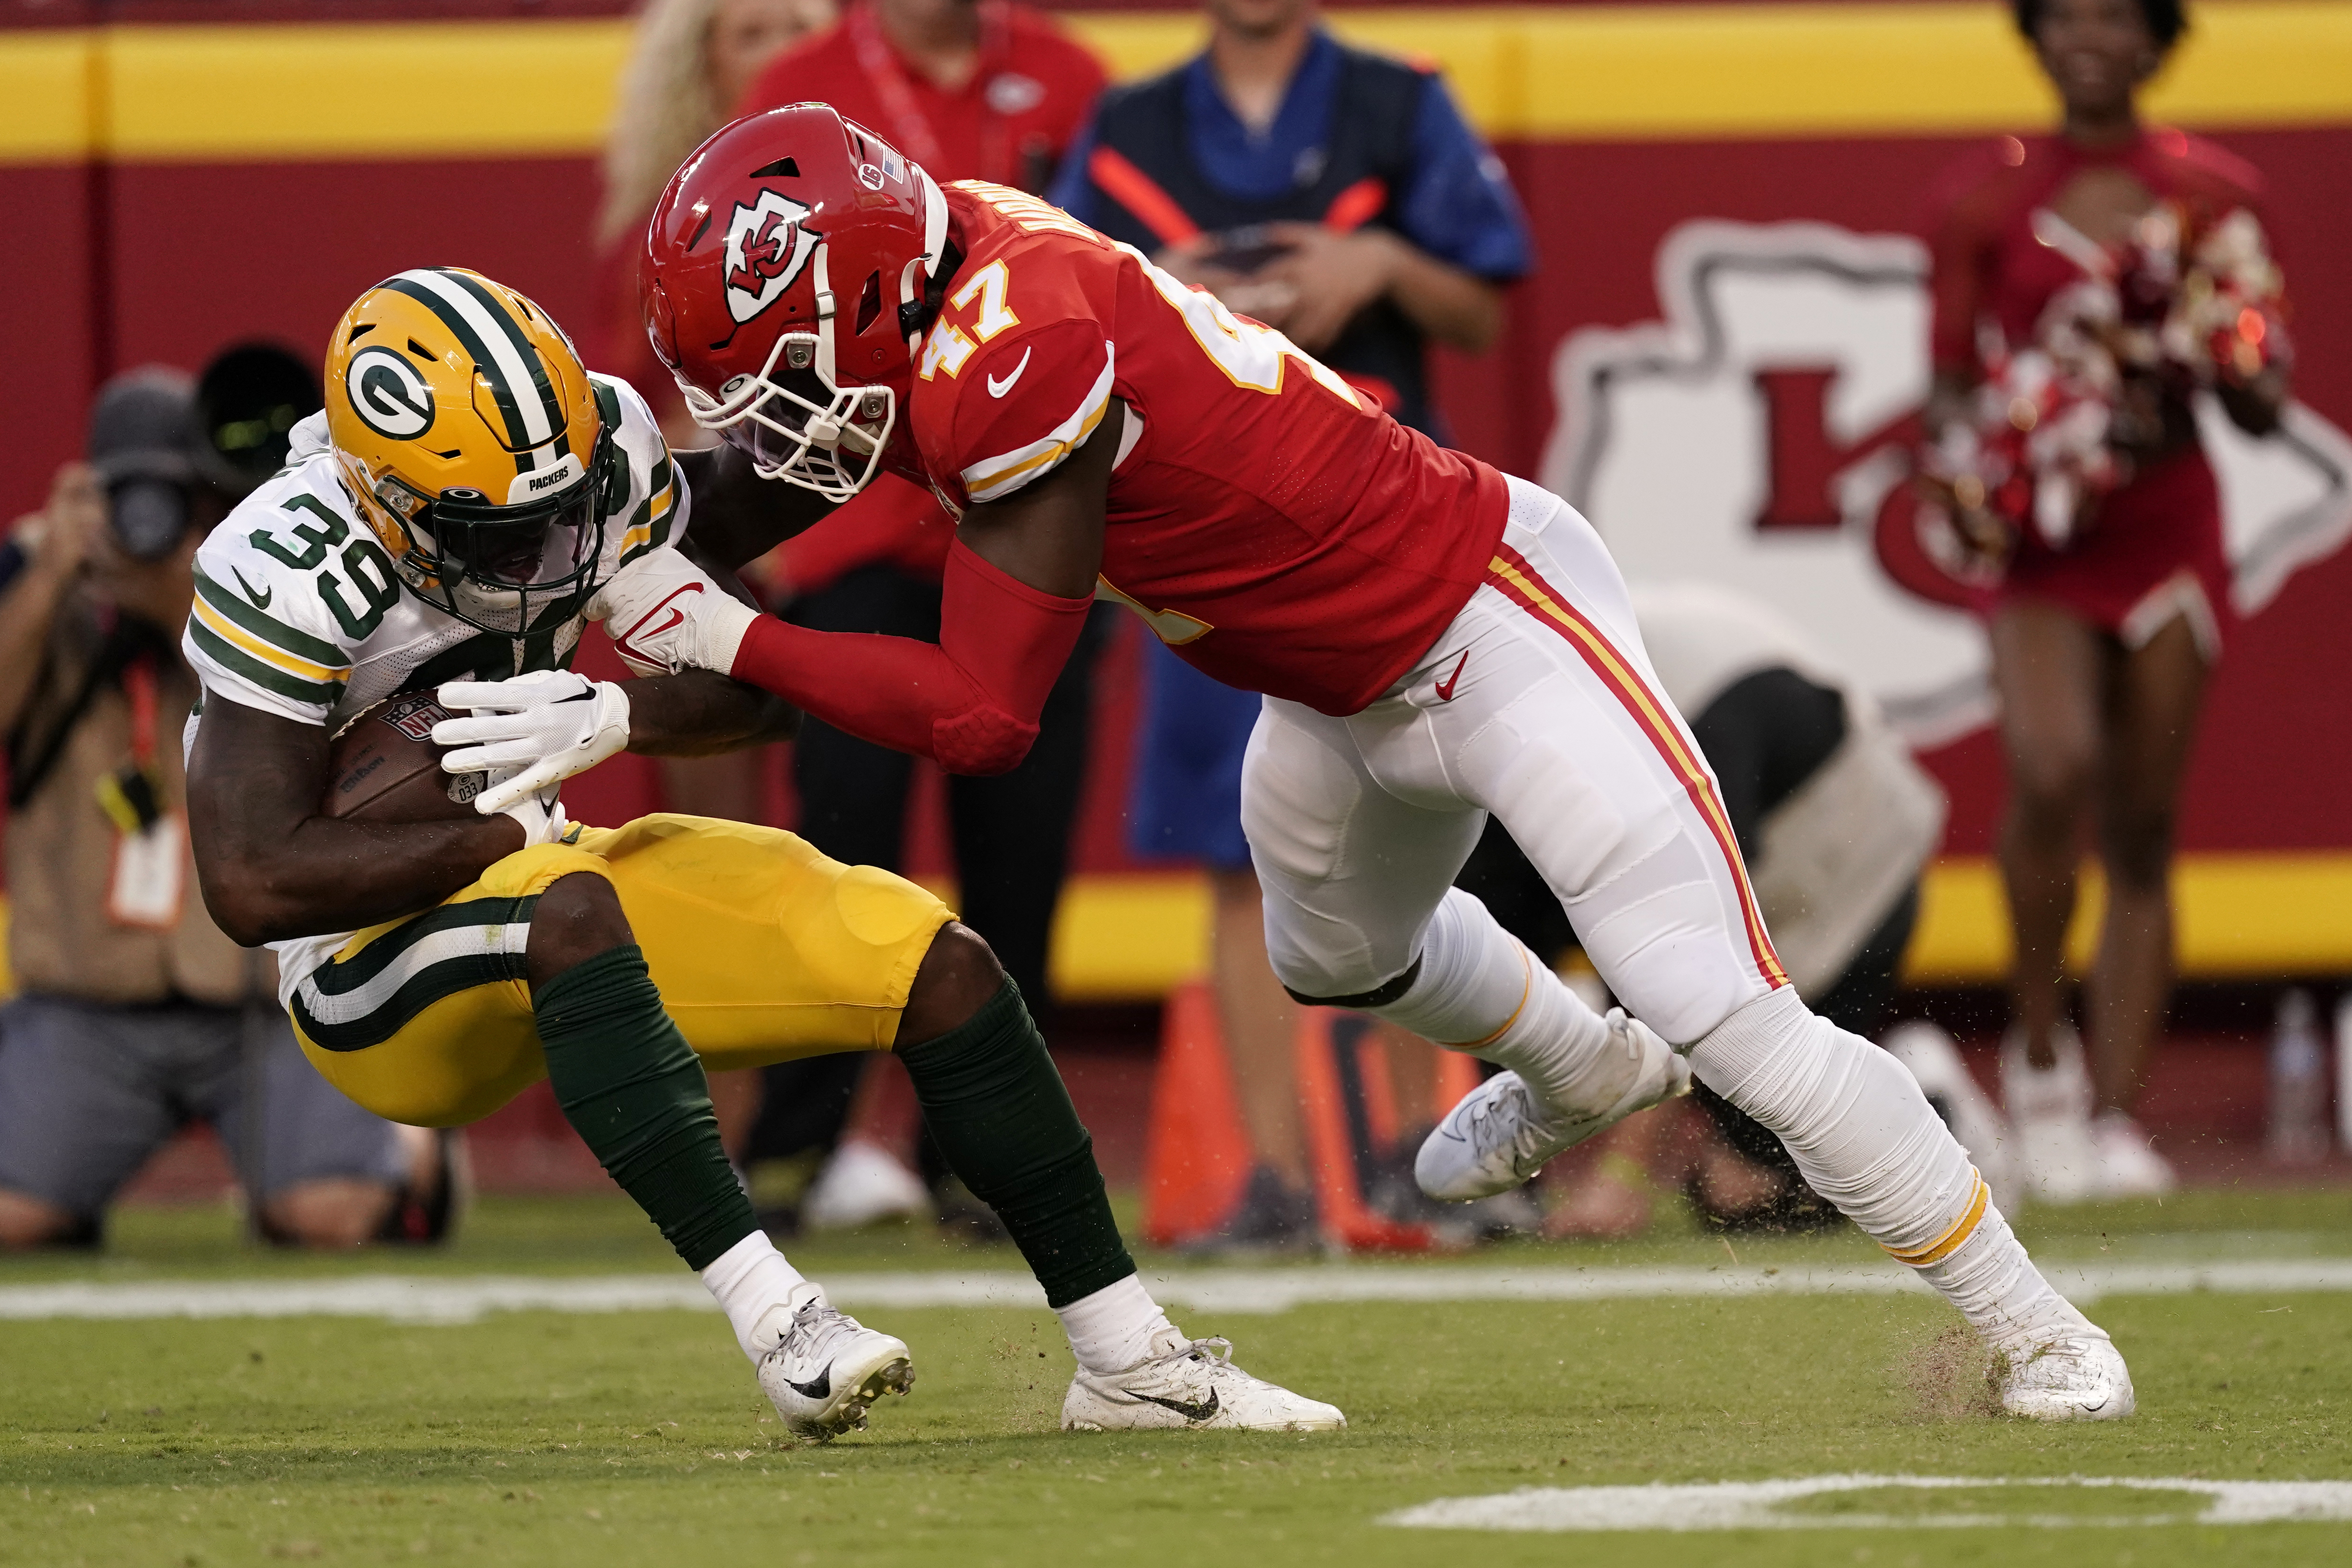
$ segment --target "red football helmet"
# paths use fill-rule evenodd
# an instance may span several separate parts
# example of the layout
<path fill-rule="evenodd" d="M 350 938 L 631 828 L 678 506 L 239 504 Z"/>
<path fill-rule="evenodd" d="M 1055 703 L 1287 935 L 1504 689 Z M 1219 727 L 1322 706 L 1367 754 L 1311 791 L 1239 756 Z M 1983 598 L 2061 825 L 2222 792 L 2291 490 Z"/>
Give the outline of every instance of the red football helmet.
<path fill-rule="evenodd" d="M 947 244 L 948 209 L 932 178 L 882 141 L 823 102 L 783 107 L 732 121 L 696 149 L 673 177 L 651 216 L 640 274 L 640 306 L 653 349 L 677 378 L 694 419 L 749 454 L 761 477 L 787 479 L 839 502 L 858 492 L 876 473 L 908 391 L 919 338 L 938 305 L 931 286 Z"/>

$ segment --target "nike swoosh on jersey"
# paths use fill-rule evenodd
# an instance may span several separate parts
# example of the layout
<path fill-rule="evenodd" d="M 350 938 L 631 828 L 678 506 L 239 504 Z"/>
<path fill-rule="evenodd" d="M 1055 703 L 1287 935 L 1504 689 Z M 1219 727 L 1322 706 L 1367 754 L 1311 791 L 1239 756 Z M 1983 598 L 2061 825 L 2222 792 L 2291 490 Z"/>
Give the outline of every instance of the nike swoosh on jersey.
<path fill-rule="evenodd" d="M 992 374 L 987 377 L 987 387 L 992 396 L 1001 399 L 1023 375 L 1034 352 L 1034 345 L 1026 346 L 1021 360 L 1011 374 L 1001 380 Z"/>
<path fill-rule="evenodd" d="M 1161 1398 L 1128 1390 L 1130 1396 L 1173 1411 L 1190 1421 L 1203 1422 L 1214 1416 L 1220 1408 L 1219 1394 L 1213 1388 L 1205 1401 L 1185 1402 Z"/>
<path fill-rule="evenodd" d="M 232 565 L 229 570 L 256 609 L 266 609 L 274 596 L 274 588 L 267 590 L 257 590 L 244 579 L 241 574 Z"/>
<path fill-rule="evenodd" d="M 1435 694 L 1440 701 L 1447 702 L 1451 701 L 1468 656 L 1467 650 L 1465 650 L 1453 671 L 1444 681 L 1436 684 L 1434 688 Z"/>

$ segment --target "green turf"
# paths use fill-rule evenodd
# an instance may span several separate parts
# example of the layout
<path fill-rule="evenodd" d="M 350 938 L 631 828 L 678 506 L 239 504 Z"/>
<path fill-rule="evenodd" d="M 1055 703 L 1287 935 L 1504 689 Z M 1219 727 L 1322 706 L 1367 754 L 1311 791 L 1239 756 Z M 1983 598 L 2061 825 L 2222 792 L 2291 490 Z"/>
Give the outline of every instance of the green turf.
<path fill-rule="evenodd" d="M 37 1564 L 437 1561 L 561 1564 L 768 1563 L 1413 1563 L 1454 1551 L 1489 1563 L 2297 1563 L 2352 1561 L 2352 1526 L 1803 1530 L 1690 1536 L 1441 1534 L 1373 1523 L 1405 1504 L 1528 1486 L 1760 1479 L 1847 1471 L 2041 1477 L 2080 1475 L 2352 1479 L 2352 1297 L 2221 1295 L 2106 1300 L 2095 1311 L 2131 1355 L 2144 1414 L 2116 1426 L 2048 1428 L 1983 1415 L 1948 1310 L 1914 1298 L 1301 1308 L 1277 1316 L 1184 1319 L 1192 1332 L 1229 1332 L 1244 1364 L 1343 1405 L 1352 1429 L 1315 1438 L 1229 1435 L 1066 1437 L 1052 1429 L 1070 1363 L 1045 1312 L 918 1310 L 873 1315 L 917 1347 L 917 1391 L 878 1410 L 873 1433 L 817 1449 L 784 1444 L 718 1319 L 706 1314 L 516 1315 L 446 1329 L 349 1321 L 0 1323 L 0 1563 Z M 2139 1212 L 2078 1215 L 2045 1228 L 2047 1251 L 2186 1257 L 2344 1251 L 2342 1199 L 2237 1197 L 2168 1204 L 2168 1230 L 2118 1239 Z M 468 1243 L 439 1266 L 464 1272 L 655 1267 L 661 1255 L 615 1204 L 549 1201 L 486 1205 Z M 271 1277 L 350 1264 L 205 1253 L 229 1239 L 218 1215 L 131 1214 L 108 1260 L 0 1263 L 0 1282 L 200 1272 Z M 1855 1493 L 1800 1505 L 1822 1513 L 2178 1511 L 2179 1497 L 2018 1490 L 1953 1502 Z M 803 1264 L 835 1268 L 1010 1261 L 893 1233 L 794 1249 Z M 1674 1234 L 1634 1249 L 1514 1249 L 1504 1257 L 1699 1262 L 1721 1242 Z M 1843 1253 L 1847 1237 L 1780 1245 Z"/>

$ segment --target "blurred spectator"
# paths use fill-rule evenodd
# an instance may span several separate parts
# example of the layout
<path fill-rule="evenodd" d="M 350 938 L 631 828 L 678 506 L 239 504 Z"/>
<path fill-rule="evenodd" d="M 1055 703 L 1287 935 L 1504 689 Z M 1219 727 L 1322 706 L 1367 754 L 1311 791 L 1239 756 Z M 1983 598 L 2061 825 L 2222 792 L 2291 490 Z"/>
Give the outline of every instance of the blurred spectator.
<path fill-rule="evenodd" d="M 941 182 L 975 177 L 1041 192 L 1106 79 L 1095 57 L 1038 12 L 992 0 L 867 0 L 848 9 L 838 26 L 795 45 L 767 66 L 739 107 L 744 113 L 820 97 L 888 141 Z M 1040 1011 L 1049 998 L 1045 959 L 1089 742 L 1092 671 L 1105 627 L 1099 616 L 1055 686 L 1028 759 L 1005 776 L 948 781 L 961 917 L 989 941 L 1012 977 Z M 782 552 L 782 615 L 815 628 L 937 640 L 940 577 L 954 527 L 929 490 L 887 475 Z M 815 1140 L 828 1142 L 841 1115 L 811 1115 L 811 1103 L 840 1106 L 861 1078 L 865 1086 L 845 1138 L 806 1199 L 803 1216 L 812 1225 L 854 1225 L 931 1203 L 910 1167 L 919 1163 L 913 1095 L 895 1060 L 836 1057 L 768 1068 L 768 1116 L 754 1134 L 753 1157 L 788 1156 Z M 899 870 L 913 760 L 809 720 L 793 749 L 802 836 L 834 858 Z M 941 1215 L 984 1228 L 994 1217 L 957 1192 L 937 1194 Z"/>
<path fill-rule="evenodd" d="M 1111 90 L 1053 187 L 1056 204 L 1113 237 L 1136 245 L 1181 279 L 1207 287 L 1234 309 L 1281 330 L 1408 425 L 1443 438 L 1428 394 L 1426 344 L 1431 338 L 1472 353 L 1487 348 L 1501 329 L 1501 287 L 1532 270 L 1532 241 L 1501 163 L 1475 133 L 1433 71 L 1341 45 L 1319 26 L 1313 0 L 1207 0 L 1213 37 L 1206 52 L 1167 74 Z"/>
<path fill-rule="evenodd" d="M 1319 26 L 1313 0 L 1208 0 L 1212 41 L 1202 55 L 1160 77 L 1110 89 L 1052 188 L 1056 203 L 1112 237 L 1136 245 L 1177 276 L 1209 289 L 1233 309 L 1281 329 L 1410 426 L 1444 438 L 1427 384 L 1428 341 L 1475 353 L 1489 346 L 1502 324 L 1501 287 L 1531 269 L 1532 244 L 1506 174 L 1432 71 L 1341 45 Z M 1242 1204 L 1213 1243 L 1255 1247 L 1308 1244 L 1317 1231 L 1292 1060 L 1293 1009 L 1266 963 L 1257 885 L 1238 822 L 1240 764 L 1261 700 L 1216 684 L 1155 643 L 1147 649 L 1147 694 L 1131 831 L 1139 854 L 1184 856 L 1208 866 L 1215 890 L 1214 981 L 1239 1093 L 1258 1160 Z M 1410 1181 L 1388 1188 L 1402 1203 L 1414 1198 Z"/>
<path fill-rule="evenodd" d="M 940 180 L 980 179 L 1042 193 L 1107 80 L 1098 59 L 1046 16 L 1004 0 L 860 0 L 834 28 L 804 41 L 766 66 L 737 108 L 740 114 L 819 98 L 874 132 Z"/>
<path fill-rule="evenodd" d="M 2218 484 L 2200 441 L 2190 393 L 2210 387 L 2234 423 L 2258 436 L 2275 429 L 2288 391 L 2283 298 L 2258 219 L 2260 175 L 2210 142 L 2141 124 L 2135 99 L 2185 27 L 2179 0 L 2013 0 L 2016 18 L 2063 104 L 2058 133 L 2029 142 L 2002 137 L 1947 177 L 1933 226 L 1935 389 L 1927 413 L 1928 490 L 1992 584 L 1984 594 L 2011 795 L 2000 847 L 2014 939 L 2013 1026 L 2003 1049 L 2003 1089 L 2042 1200 L 2166 1192 L 2174 1176 L 2133 1117 L 2146 1056 L 2167 1014 L 2171 980 L 2173 822 L 2205 684 L 2231 616 Z M 2105 873 L 2105 917 L 2088 990 L 2091 1059 L 2067 1017 L 2063 947 L 2086 828 Z"/>
<path fill-rule="evenodd" d="M 1633 591 L 1637 625 L 1660 686 L 1685 719 L 1709 765 L 1780 958 L 1801 995 L 1835 1026 L 1870 1038 L 1883 1026 L 1917 911 L 1919 871 L 1941 838 L 1945 797 L 1885 723 L 1869 696 L 1810 647 L 1799 630 L 1759 602 L 1719 586 L 1688 584 Z M 1696 1185 L 1702 1210 L 1719 1222 L 1777 1227 L 1833 1221 L 1836 1212 L 1806 1189 L 1780 1142 L 1703 1085 L 1692 1091 L 1723 1138 L 1701 1146 Z M 1668 1111 L 1622 1122 L 1571 1167 L 1583 1169 L 1547 1226 L 1551 1235 L 1623 1236 L 1646 1226 Z M 1460 881 L 1538 953 L 1558 953 L 1575 938 L 1559 900 L 1497 825 L 1492 825 Z M 1906 1059 L 1991 1182 L 2003 1182 L 2001 1138 L 1949 1043 L 1906 1036 Z M 1591 1002 L 1606 1002 L 1590 972 Z"/>
<path fill-rule="evenodd" d="M 644 226 L 661 191 L 689 153 L 729 120 L 756 76 L 782 48 L 835 21 L 834 0 L 648 0 L 638 20 L 604 156 L 604 198 L 594 230 L 600 259 L 599 342 L 585 343 L 596 369 L 626 379 L 650 401 L 673 444 L 691 448 L 711 444 L 688 418 L 670 376 L 650 352 L 637 307 L 636 269 Z"/>
<path fill-rule="evenodd" d="M 186 1120 L 211 1121 L 246 1174 L 257 1173 L 260 1226 L 273 1239 L 326 1247 L 439 1234 L 454 1198 L 449 1144 L 427 1131 L 394 1127 L 359 1110 L 315 1074 L 270 995 L 268 965 L 218 931 L 195 897 L 184 821 L 181 733 L 199 689 L 177 648 L 195 590 L 193 552 L 240 491 L 283 461 L 286 428 L 319 404 L 315 380 L 295 366 L 296 404 L 278 350 L 244 349 L 208 374 L 202 409 L 184 374 L 153 367 L 120 376 L 102 390 L 92 416 L 87 460 L 59 468 L 45 511 L 20 521 L 0 553 L 0 729 L 6 732 L 10 790 L 6 837 L 11 958 L 21 994 L 0 1016 L 0 1245 L 96 1244 L 114 1194 Z M 201 429 L 228 434 L 226 453 L 205 443 Z"/>

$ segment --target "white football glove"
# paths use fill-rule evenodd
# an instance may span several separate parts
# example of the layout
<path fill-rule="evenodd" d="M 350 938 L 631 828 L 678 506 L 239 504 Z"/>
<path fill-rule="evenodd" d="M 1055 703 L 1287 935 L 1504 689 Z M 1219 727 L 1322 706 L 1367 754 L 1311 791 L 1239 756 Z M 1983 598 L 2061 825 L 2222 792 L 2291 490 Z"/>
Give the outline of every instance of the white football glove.
<path fill-rule="evenodd" d="M 509 816 L 521 826 L 526 835 L 523 848 L 558 841 L 571 826 L 558 798 L 559 784 L 550 784 L 541 791 L 526 795 L 502 810 L 489 814 Z M 501 776 L 495 771 L 488 775 L 490 789 L 497 787 Z"/>
<path fill-rule="evenodd" d="M 443 752 L 441 766 L 450 773 L 483 772 L 490 781 L 473 802 L 483 815 L 500 814 L 545 791 L 552 801 L 552 787 L 623 750 L 630 734 L 630 701 L 620 684 L 593 681 L 567 670 L 540 670 L 500 681 L 449 681 L 439 688 L 439 700 L 446 709 L 470 710 L 471 716 L 442 720 L 431 734 L 436 745 L 458 748 Z"/>
<path fill-rule="evenodd" d="M 618 572 L 588 603 L 587 616 L 602 624 L 625 663 L 638 676 L 656 676 L 699 667 L 730 675 L 741 641 L 759 614 L 736 599 L 672 546 L 663 546 L 648 551 Z"/>

